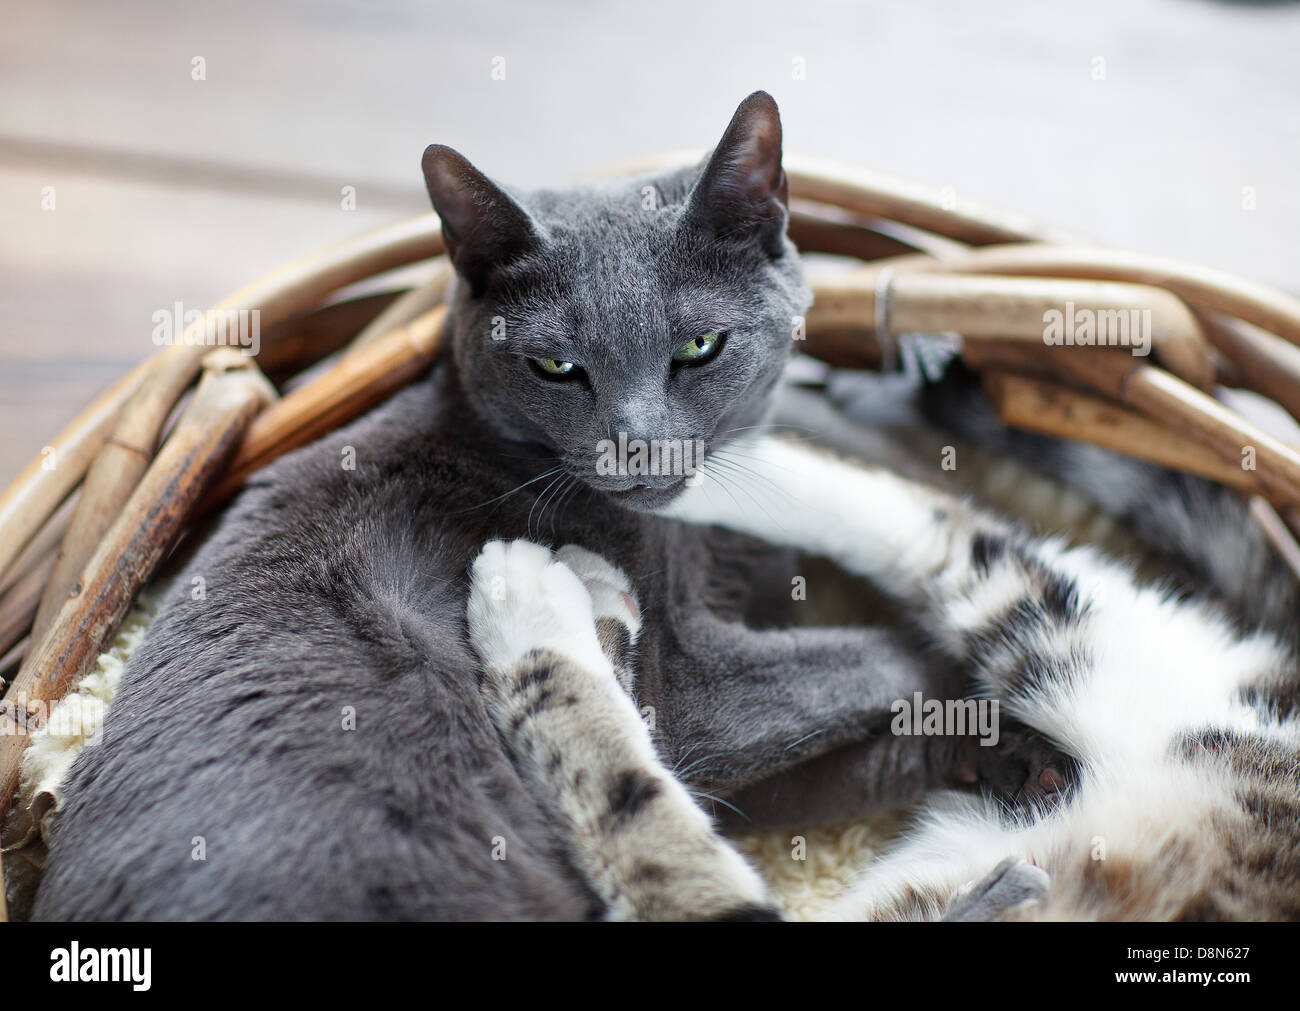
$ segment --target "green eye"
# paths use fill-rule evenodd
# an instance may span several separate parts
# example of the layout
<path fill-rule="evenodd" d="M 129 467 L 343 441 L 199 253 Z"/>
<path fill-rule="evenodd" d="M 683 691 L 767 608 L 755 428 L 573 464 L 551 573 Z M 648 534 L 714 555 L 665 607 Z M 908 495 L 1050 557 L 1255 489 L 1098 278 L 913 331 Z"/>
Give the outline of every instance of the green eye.
<path fill-rule="evenodd" d="M 575 363 L 547 358 L 532 359 L 537 367 L 550 376 L 562 377 L 570 375 L 575 371 Z"/>
<path fill-rule="evenodd" d="M 716 332 L 708 332 L 685 342 L 673 353 L 673 361 L 680 363 L 698 363 L 714 355 L 718 350 L 721 344 L 721 335 Z"/>

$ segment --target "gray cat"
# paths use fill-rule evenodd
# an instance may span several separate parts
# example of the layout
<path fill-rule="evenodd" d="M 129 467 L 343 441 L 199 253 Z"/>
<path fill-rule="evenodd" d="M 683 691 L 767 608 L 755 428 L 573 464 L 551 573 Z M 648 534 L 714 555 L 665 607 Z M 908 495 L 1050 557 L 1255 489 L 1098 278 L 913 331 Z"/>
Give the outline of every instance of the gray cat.
<path fill-rule="evenodd" d="M 698 168 L 558 192 L 509 195 L 445 146 L 426 150 L 423 170 L 459 277 L 449 322 L 450 355 L 429 375 L 359 421 L 261 472 L 198 541 L 124 676 L 98 746 L 83 750 L 72 769 L 34 915 L 60 919 L 586 918 L 606 915 L 606 902 L 577 868 L 549 805 L 519 772 L 482 702 L 480 664 L 467 638 L 468 569 L 487 540 L 524 538 L 581 545 L 627 572 L 640 603 L 636 703 L 653 720 L 657 753 L 694 792 L 719 798 L 741 796 L 756 822 L 810 822 L 915 800 L 931 787 L 970 783 L 971 752 L 961 740 L 890 735 L 891 702 L 916 693 L 950 699 L 965 690 L 958 669 L 933 657 L 893 618 L 849 628 L 797 627 L 789 589 L 800 558 L 744 535 L 678 524 L 649 512 L 672 503 L 690 479 L 684 468 L 605 467 L 610 448 L 653 442 L 702 450 L 704 473 L 740 475 L 747 463 L 728 447 L 765 420 L 809 294 L 789 240 L 779 118 L 771 97 L 757 92 L 740 106 L 715 152 Z M 1005 773 L 993 750 L 1016 766 L 1015 748 L 973 749 L 993 786 Z M 767 915 L 747 899 L 716 917 Z"/>

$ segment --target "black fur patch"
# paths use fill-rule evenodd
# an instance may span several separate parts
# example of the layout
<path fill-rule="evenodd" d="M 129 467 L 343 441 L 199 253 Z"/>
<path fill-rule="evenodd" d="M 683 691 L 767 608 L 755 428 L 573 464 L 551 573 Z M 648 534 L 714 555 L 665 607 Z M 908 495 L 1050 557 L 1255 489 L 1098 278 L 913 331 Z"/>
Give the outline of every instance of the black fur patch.
<path fill-rule="evenodd" d="M 540 691 L 536 697 L 530 701 L 524 709 L 513 716 L 510 723 L 510 732 L 512 736 L 517 734 L 523 723 L 537 715 L 549 707 L 554 694 L 552 690 L 548 688 Z"/>
<path fill-rule="evenodd" d="M 614 618 L 603 617 L 596 620 L 598 639 L 607 657 L 617 666 L 626 666 L 631 658 L 631 640 L 629 631 L 626 625 Z"/>
<path fill-rule="evenodd" d="M 548 683 L 555 674 L 555 662 L 542 651 L 538 650 L 532 650 L 519 662 L 523 665 L 531 664 L 532 668 L 518 683 L 518 690 L 524 690 L 531 687 Z"/>
<path fill-rule="evenodd" d="M 967 632 L 963 639 L 968 656 L 1000 681 L 1007 691 L 1014 692 L 1058 682 L 1066 682 L 1087 664 L 1087 658 L 1074 649 L 1064 653 L 1046 648 L 1044 634 L 1047 629 L 1067 624 L 1081 613 L 1076 609 L 1071 610 L 1071 595 L 1064 587 L 1056 587 L 1048 599 L 1040 595 L 1029 595 L 1021 598 L 982 628 Z"/>
<path fill-rule="evenodd" d="M 1177 744 L 1177 751 L 1183 758 L 1195 758 L 1208 754 L 1216 757 L 1225 755 L 1242 742 L 1239 734 L 1215 726 L 1206 729 L 1186 733 Z"/>
<path fill-rule="evenodd" d="M 1043 577 L 1040 597 L 1044 611 L 1051 618 L 1060 623 L 1076 622 L 1080 616 L 1080 605 L 1078 589 L 1073 580 L 1055 573 L 1046 573 Z"/>
<path fill-rule="evenodd" d="M 631 819 L 649 802 L 659 795 L 661 789 L 660 784 L 639 770 L 630 770 L 619 774 L 609 794 L 610 810 L 621 819 Z"/>
<path fill-rule="evenodd" d="M 1241 700 L 1254 709 L 1267 711 L 1280 720 L 1288 720 L 1300 713 L 1300 683 L 1286 683 L 1280 682 L 1275 684 L 1251 686 L 1243 689 L 1240 694 Z"/>
<path fill-rule="evenodd" d="M 1008 544 L 1004 538 L 981 531 L 974 536 L 971 547 L 972 565 L 982 575 L 987 575 L 993 566 L 1004 558 L 1008 551 Z"/>

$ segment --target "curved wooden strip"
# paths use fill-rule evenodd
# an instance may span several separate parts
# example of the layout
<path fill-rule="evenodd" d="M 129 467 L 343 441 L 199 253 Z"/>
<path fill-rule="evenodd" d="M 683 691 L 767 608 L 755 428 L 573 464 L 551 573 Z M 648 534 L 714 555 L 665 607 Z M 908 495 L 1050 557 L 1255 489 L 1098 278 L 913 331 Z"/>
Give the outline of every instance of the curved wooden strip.
<path fill-rule="evenodd" d="M 865 225 L 836 220 L 817 213 L 806 206 L 791 209 L 788 227 L 789 237 L 802 253 L 825 253 L 868 261 L 916 253 L 917 249 L 902 240 L 873 229 Z"/>
<path fill-rule="evenodd" d="M 0 582 L 0 599 L 16 582 L 24 577 L 34 566 L 52 564 L 51 558 L 57 553 L 58 546 L 68 527 L 76 504 L 76 495 L 70 497 L 32 539 L 6 575 Z"/>
<path fill-rule="evenodd" d="M 197 517 L 222 502 L 240 488 L 249 475 L 285 453 L 309 442 L 353 419 L 416 378 L 431 366 L 440 347 L 447 309 L 439 305 L 353 355 L 344 358 L 327 373 L 282 398 L 252 422 L 220 478 L 194 512 Z"/>
<path fill-rule="evenodd" d="M 1220 454 L 1177 430 L 1103 398 L 1083 393 L 1049 380 L 1033 378 L 997 369 L 989 369 L 980 374 L 984 387 L 1003 424 L 1046 436 L 1082 441 L 1162 466 L 1195 474 L 1244 490 L 1259 491 L 1258 471 L 1245 471 L 1236 463 L 1225 462 Z"/>
<path fill-rule="evenodd" d="M 378 315 L 357 334 L 345 353 L 345 357 L 351 356 L 397 329 L 406 326 L 418 317 L 446 301 L 456 273 L 446 256 L 434 260 L 434 269 L 430 277 L 422 284 L 410 289 Z"/>
<path fill-rule="evenodd" d="M 258 365 L 271 381 L 278 385 L 348 345 L 374 319 L 410 289 L 397 287 L 348 297 L 332 298 L 323 304 L 293 316 L 263 334 L 262 351 L 257 357 Z"/>
<path fill-rule="evenodd" d="M 1138 410 L 1215 449 L 1225 462 L 1255 469 L 1256 488 L 1273 502 L 1290 508 L 1300 503 L 1300 453 L 1253 425 L 1207 395 L 1165 371 L 1120 353 L 1056 354 L 1053 359 L 1060 371 L 1106 396 L 1132 406 Z"/>
<path fill-rule="evenodd" d="M 1050 246 L 1034 242 L 977 249 L 938 261 L 925 257 L 911 257 L 863 268 L 864 275 L 871 276 L 886 265 L 898 271 L 957 272 L 963 273 L 1065 277 L 1134 282 L 1164 288 L 1183 299 L 1194 309 L 1216 311 L 1245 321 L 1300 345 L 1300 299 L 1265 285 L 1213 268 L 1168 257 L 1094 246 Z"/>
<path fill-rule="evenodd" d="M 1256 495 L 1250 497 L 1248 506 L 1251 516 L 1260 527 L 1269 541 L 1297 578 L 1300 579 L 1300 546 L 1296 539 L 1297 524 L 1294 509 L 1286 513 L 1280 512 L 1262 496 Z"/>
<path fill-rule="evenodd" d="M 1237 384 L 1256 391 L 1273 400 L 1287 410 L 1295 419 L 1300 420 L 1300 347 L 1248 323 L 1220 313 L 1207 312 L 1202 314 L 1205 318 L 1207 332 L 1213 344 L 1238 370 Z"/>
<path fill-rule="evenodd" d="M 94 457 L 112 430 L 123 406 L 150 370 L 146 361 L 135 368 L 92 402 L 49 443 L 48 450 L 32 460 L 0 497 L 0 579 L 4 576 L 35 534 L 79 483 Z M 47 470 L 47 461 L 53 458 L 53 466 Z"/>
<path fill-rule="evenodd" d="M 1131 312 L 1139 313 L 1137 327 L 1149 327 L 1150 345 L 1168 368 L 1200 389 L 1209 389 L 1214 379 L 1213 364 L 1200 322 L 1180 299 L 1161 288 L 1130 283 L 1052 278 L 1031 278 L 921 273 L 899 273 L 889 279 L 886 313 L 890 334 L 959 332 L 965 341 L 1012 340 L 1046 345 L 1048 313 L 1066 314 L 1071 307 L 1091 310 L 1101 324 L 1109 311 L 1120 313 L 1112 320 L 1130 337 Z M 873 330 L 877 321 L 879 272 L 856 271 L 814 283 L 814 304 L 808 315 L 809 333 L 861 331 L 865 325 Z"/>
<path fill-rule="evenodd" d="M 98 547 L 149 466 L 168 417 L 198 371 L 198 358 L 174 356 L 156 361 L 145 379 L 124 405 L 114 429 L 88 469 L 70 526 L 61 543 L 57 560 L 31 627 L 32 641 L 39 643 L 78 583 L 82 567 Z M 35 651 L 24 661 L 24 668 L 34 659 Z"/>
<path fill-rule="evenodd" d="M 950 189 L 930 186 L 876 171 L 816 157 L 792 155 L 784 159 L 792 196 L 834 205 L 862 215 L 893 220 L 974 246 L 1027 241 L 1073 243 L 1081 242 L 1079 235 L 1041 223 L 1026 215 L 969 198 Z"/>
<path fill-rule="evenodd" d="M 19 707 L 44 707 L 60 699 L 84 675 L 118 627 L 136 595 L 172 546 L 191 507 L 224 463 L 248 422 L 275 393 L 266 381 L 237 352 L 213 352 L 210 369 L 181 420 L 88 563 L 81 578 L 81 593 L 65 602 L 50 632 L 31 652 L 32 663 L 24 667 L 0 706 L 0 718 L 26 721 Z M 0 733 L 0 819 L 4 815 L 17 784 L 22 754 L 29 739 L 29 733 Z"/>
<path fill-rule="evenodd" d="M 6 656 L 13 647 L 28 637 L 43 591 L 54 569 L 57 553 L 51 552 L 34 565 L 7 589 L 0 601 L 0 657 Z"/>
<path fill-rule="evenodd" d="M 883 173 L 820 158 L 787 154 L 784 161 L 792 199 L 805 199 L 833 205 L 865 217 L 888 219 L 975 246 L 1030 241 L 1068 243 L 1079 243 L 1082 238 L 1065 230 L 1047 226 L 1023 214 L 970 199 L 945 188 L 929 186 Z M 707 150 L 680 150 L 624 161 L 598 171 L 592 177 L 603 178 L 620 174 L 641 174 L 701 163 Z"/>
<path fill-rule="evenodd" d="M 0 578 L 39 528 L 80 481 L 113 428 L 119 411 L 147 376 L 151 386 L 160 376 L 169 386 L 179 382 L 182 375 L 193 376 L 198 361 L 213 348 L 202 344 L 204 320 L 187 327 L 176 343 L 137 367 L 85 410 L 51 444 L 57 452 L 60 466 L 45 471 L 38 456 L 0 498 Z M 233 293 L 212 311 L 258 310 L 265 328 L 313 306 L 331 292 L 356 281 L 444 252 L 439 221 L 434 214 L 426 214 L 341 242 L 298 259 Z"/>

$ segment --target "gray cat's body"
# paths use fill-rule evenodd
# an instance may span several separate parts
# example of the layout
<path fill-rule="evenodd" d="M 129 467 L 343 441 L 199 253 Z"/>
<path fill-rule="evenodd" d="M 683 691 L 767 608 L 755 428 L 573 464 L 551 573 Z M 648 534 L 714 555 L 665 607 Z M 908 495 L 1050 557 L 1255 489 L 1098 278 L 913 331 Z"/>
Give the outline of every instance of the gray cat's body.
<path fill-rule="evenodd" d="M 820 807 L 794 795 L 764 814 L 773 820 L 833 817 L 918 798 L 930 786 L 951 784 L 952 742 L 889 737 L 890 702 L 914 691 L 951 698 L 955 673 L 928 660 L 903 631 L 890 628 L 789 629 L 794 554 L 676 524 L 647 513 L 681 491 L 682 475 L 613 478 L 595 473 L 596 443 L 607 437 L 701 440 L 720 471 L 732 434 L 763 422 L 807 296 L 794 250 L 785 238 L 785 187 L 775 106 L 761 93 L 745 102 L 706 168 L 527 200 L 527 211 L 446 148 L 426 152 L 425 173 L 461 278 L 449 331 L 453 358 L 362 420 L 256 475 L 188 560 L 125 674 L 98 746 L 85 749 L 73 765 L 35 914 L 47 918 L 573 918 L 598 915 L 601 905 L 567 860 L 558 831 L 510 761 L 480 699 L 480 666 L 465 636 L 466 572 L 487 539 L 523 537 L 584 545 L 628 572 L 646 612 L 638 662 L 638 704 L 652 707 L 659 751 L 691 785 L 725 796 L 810 761 L 845 785 Z M 716 357 L 680 365 L 673 349 L 704 333 L 692 348 Z M 564 380 L 538 370 L 538 360 L 582 365 Z"/>
<path fill-rule="evenodd" d="M 756 544 L 601 505 L 583 488 L 555 516 L 530 493 L 506 494 L 543 468 L 516 458 L 470 423 L 447 371 L 404 392 L 372 416 L 258 476 L 182 571 L 127 671 L 106 721 L 103 743 L 82 753 L 72 772 L 37 910 L 44 917 L 582 917 L 593 908 L 579 882 L 558 859 L 551 827 L 507 760 L 479 700 L 479 666 L 465 638 L 466 571 L 487 539 L 555 533 L 554 543 L 582 543 L 631 573 L 648 612 L 638 665 L 641 704 L 654 706 L 660 746 L 669 760 L 697 762 L 689 778 L 704 789 L 729 791 L 888 726 L 889 701 L 933 680 L 900 634 L 879 630 L 751 631 L 738 622 L 761 553 Z M 863 806 L 919 795 L 888 763 L 879 798 L 863 796 Z M 359 448 L 355 472 L 339 466 L 345 445 Z M 192 860 L 197 836 L 203 839 L 206 860 Z M 194 578 L 203 579 L 204 600 L 193 600 Z"/>

